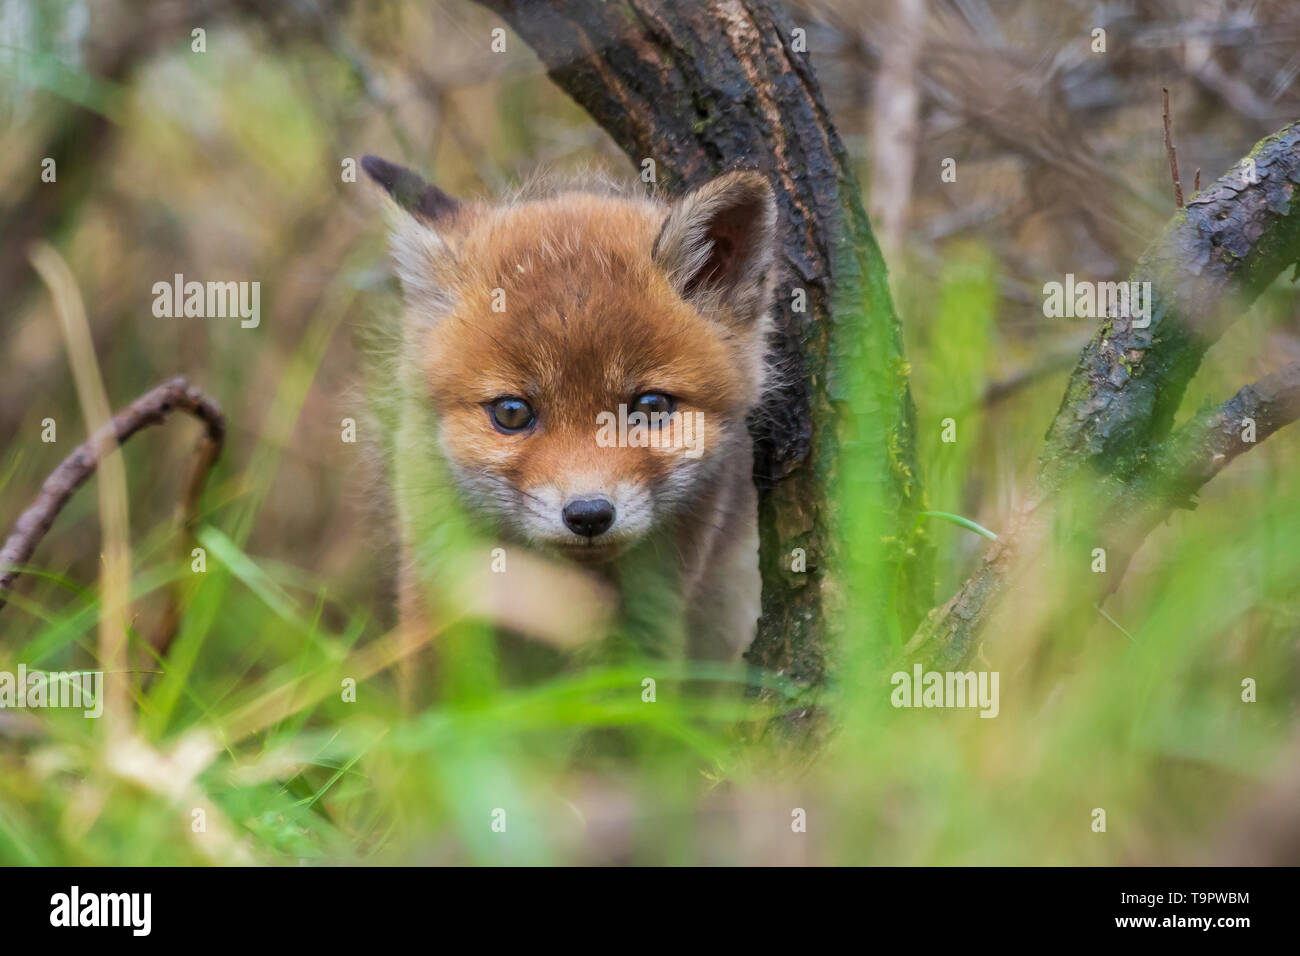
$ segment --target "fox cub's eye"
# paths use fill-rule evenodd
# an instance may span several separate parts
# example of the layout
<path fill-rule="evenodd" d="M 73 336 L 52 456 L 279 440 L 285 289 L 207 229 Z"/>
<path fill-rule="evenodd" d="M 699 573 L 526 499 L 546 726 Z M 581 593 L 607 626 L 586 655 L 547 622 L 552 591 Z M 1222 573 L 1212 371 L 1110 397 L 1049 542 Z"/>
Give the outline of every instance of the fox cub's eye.
<path fill-rule="evenodd" d="M 663 420 L 653 417 L 670 415 L 675 409 L 675 401 L 668 395 L 656 392 L 646 392 L 634 399 L 631 411 L 644 413 L 652 423 L 657 424 Z"/>
<path fill-rule="evenodd" d="M 535 420 L 533 409 L 525 400 L 515 397 L 506 396 L 495 400 L 488 405 L 489 414 L 495 426 L 500 430 L 506 432 L 519 432 L 530 426 Z"/>

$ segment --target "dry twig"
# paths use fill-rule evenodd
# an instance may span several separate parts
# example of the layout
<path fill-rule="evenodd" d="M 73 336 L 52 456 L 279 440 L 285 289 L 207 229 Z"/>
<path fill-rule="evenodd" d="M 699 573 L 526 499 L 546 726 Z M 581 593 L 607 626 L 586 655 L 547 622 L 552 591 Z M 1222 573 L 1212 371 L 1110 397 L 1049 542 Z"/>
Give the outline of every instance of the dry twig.
<path fill-rule="evenodd" d="M 0 609 L 5 605 L 5 594 L 74 492 L 96 471 L 101 457 L 100 448 L 114 449 L 145 427 L 163 423 L 170 412 L 179 409 L 197 417 L 206 427 L 196 449 L 181 503 L 181 525 L 186 530 L 191 528 L 197 515 L 199 495 L 207 475 L 219 456 L 225 438 L 225 419 L 220 407 L 182 377 L 176 377 L 147 392 L 114 416 L 111 422 L 76 448 L 45 480 L 35 501 L 20 516 L 0 551 Z M 176 608 L 168 607 L 167 615 L 174 616 Z"/>
<path fill-rule="evenodd" d="M 1164 144 L 1169 159 L 1174 189 L 1176 204 L 1179 209 L 1184 208 L 1184 201 L 1178 168 L 1176 152 L 1176 148 L 1173 144 L 1171 133 L 1171 122 L 1169 106 L 1169 92 L 1167 88 L 1162 88 L 1162 98 L 1163 104 L 1162 115 L 1164 131 Z"/>

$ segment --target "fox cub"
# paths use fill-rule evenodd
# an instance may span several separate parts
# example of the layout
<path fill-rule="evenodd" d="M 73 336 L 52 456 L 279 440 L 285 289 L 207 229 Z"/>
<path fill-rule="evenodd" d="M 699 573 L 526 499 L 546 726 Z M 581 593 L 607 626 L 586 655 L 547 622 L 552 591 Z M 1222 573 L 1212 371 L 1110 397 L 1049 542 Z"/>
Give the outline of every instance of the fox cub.
<path fill-rule="evenodd" d="M 367 155 L 361 166 L 393 198 L 391 247 L 404 294 L 406 344 L 437 427 L 437 449 L 468 512 L 487 522 L 501 540 L 568 559 L 611 581 L 624 602 L 649 568 L 666 573 L 676 591 L 685 654 L 702 659 L 733 660 L 752 642 L 760 606 L 756 501 L 747 417 L 763 399 L 777 211 L 769 183 L 755 171 L 728 172 L 670 204 L 603 188 L 567 190 L 501 203 L 456 200 L 401 166 Z M 419 608 L 404 584 L 402 615 L 407 626 Z"/>

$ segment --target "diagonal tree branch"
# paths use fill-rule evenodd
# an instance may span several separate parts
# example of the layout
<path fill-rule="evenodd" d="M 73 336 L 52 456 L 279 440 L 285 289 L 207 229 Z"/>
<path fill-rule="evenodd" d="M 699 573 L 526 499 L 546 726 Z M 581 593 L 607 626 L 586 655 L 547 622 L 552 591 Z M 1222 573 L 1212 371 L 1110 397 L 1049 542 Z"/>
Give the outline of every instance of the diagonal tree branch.
<path fill-rule="evenodd" d="M 1292 201 L 1300 180 L 1300 122 L 1262 140 L 1240 164 L 1190 201 L 1140 259 L 1131 278 L 1152 283 L 1151 323 L 1145 329 L 1124 316 L 1106 322 L 1082 353 L 1044 444 L 1037 487 L 1030 502 L 955 596 L 919 626 L 906 649 L 954 665 L 970 655 L 979 631 L 1022 568 L 1039 554 L 1052 522 L 1052 503 L 1066 488 L 1087 490 L 1091 513 L 1077 523 L 1105 535 L 1119 553 L 1119 571 L 1148 532 L 1168 514 L 1178 496 L 1184 501 L 1246 447 L 1231 442 L 1227 423 L 1233 415 L 1253 409 L 1270 428 L 1257 427 L 1261 439 L 1294 418 L 1293 372 L 1290 368 L 1247 388 L 1209 418 L 1199 418 L 1169 439 L 1172 422 L 1187 385 L 1206 352 L 1250 302 L 1286 268 L 1300 260 L 1300 204 Z M 1120 530 L 1136 508 L 1145 509 L 1133 532 Z"/>
<path fill-rule="evenodd" d="M 1233 397 L 1216 408 L 1202 413 L 1176 431 L 1140 483 L 1150 488 L 1149 498 L 1159 497 L 1158 490 L 1163 489 L 1166 502 L 1171 507 L 1186 507 L 1197 492 L 1234 459 L 1300 417 L 1300 362 L 1295 362 L 1239 390 Z"/>
<path fill-rule="evenodd" d="M 1243 388 L 1221 405 L 1198 414 L 1175 433 L 1138 475 L 1127 481 L 1108 479 L 1101 483 L 1095 503 L 1097 518 L 1084 523 L 1104 545 L 1108 556 L 1108 572 L 1093 588 L 1084 583 L 1072 600 L 1081 606 L 1099 601 L 1118 588 L 1132 558 L 1147 536 L 1177 508 L 1194 509 L 1196 494 L 1231 462 L 1300 417 L 1300 363 L 1294 363 Z M 994 602 L 1030 555 L 1039 554 L 1054 516 L 1048 497 L 1038 497 L 1017 516 L 1015 525 L 989 548 L 980 567 L 948 604 L 934 612 L 908 643 L 905 653 L 926 655 L 947 666 L 959 666 L 971 653 L 981 625 L 991 612 Z"/>
<path fill-rule="evenodd" d="M 1234 396 L 1216 408 L 1206 409 L 1180 428 L 1162 446 L 1157 456 L 1115 495 L 1112 508 L 1103 521 L 1107 534 L 1108 573 L 1105 578 L 1106 593 L 1116 591 L 1133 556 L 1149 533 L 1169 517 L 1174 509 L 1195 509 L 1197 492 L 1235 459 L 1300 417 L 1300 361 L 1240 389 Z"/>
<path fill-rule="evenodd" d="M 1205 353 L 1249 304 L 1282 270 L 1300 260 L 1300 205 L 1291 201 L 1300 179 L 1300 123 L 1294 123 L 1261 141 L 1243 161 L 1190 201 L 1137 262 L 1131 279 L 1152 283 L 1153 299 L 1149 327 L 1139 328 L 1124 317 L 1102 326 L 1080 358 L 1048 435 L 1040 464 L 1040 482 L 1049 489 L 1083 469 L 1124 476 L 1137 470 L 1147 449 L 1167 436 L 1187 385 Z"/>
<path fill-rule="evenodd" d="M 763 580 L 763 616 L 748 660 L 798 680 L 818 682 L 824 673 L 825 595 L 828 591 L 834 523 L 825 489 L 835 478 L 837 408 L 831 372 L 837 356 L 836 316 L 861 315 L 869 327 L 864 347 L 851 357 L 878 386 L 876 415 L 882 423 L 854 437 L 886 479 L 873 485 L 890 550 L 888 580 L 902 580 L 896 609 L 885 592 L 871 596 L 869 631 L 909 633 L 933 599 L 931 549 L 918 535 L 916 513 L 923 507 L 915 455 L 914 412 L 903 357 L 901 331 L 888 291 L 883 261 L 869 227 L 849 159 L 832 123 L 795 25 L 772 0 L 704 0 L 692 4 L 652 0 L 479 0 L 504 18 L 537 53 L 554 81 L 580 103 L 638 165 L 652 158 L 661 185 L 673 191 L 702 183 L 731 165 L 753 165 L 769 173 L 779 201 L 780 242 L 776 355 L 785 383 L 755 427 Z M 792 571 L 791 554 L 798 547 L 807 554 L 807 572 Z"/>

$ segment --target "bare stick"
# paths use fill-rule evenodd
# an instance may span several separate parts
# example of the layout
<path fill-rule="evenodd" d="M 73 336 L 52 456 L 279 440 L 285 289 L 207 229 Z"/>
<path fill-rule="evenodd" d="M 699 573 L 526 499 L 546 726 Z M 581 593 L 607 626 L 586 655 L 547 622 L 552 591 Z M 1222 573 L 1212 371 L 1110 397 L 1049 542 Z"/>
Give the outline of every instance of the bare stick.
<path fill-rule="evenodd" d="M 0 551 L 0 609 L 4 606 L 6 593 L 19 573 L 19 566 L 26 564 L 62 509 L 74 493 L 95 471 L 99 464 L 101 448 L 114 449 L 146 426 L 162 424 L 170 412 L 177 409 L 187 412 L 202 421 L 206 427 L 199 443 L 184 494 L 182 506 L 184 527 L 191 527 L 197 510 L 198 496 L 207 473 L 218 458 L 225 438 L 225 419 L 220 407 L 181 377 L 176 377 L 147 392 L 113 417 L 109 423 L 76 448 L 45 480 L 35 501 L 20 516 Z"/>
<path fill-rule="evenodd" d="M 1162 114 L 1164 130 L 1164 142 L 1170 165 L 1174 189 L 1176 204 L 1179 209 L 1183 208 L 1184 202 L 1176 155 L 1176 149 L 1172 143 L 1169 104 L 1169 92 L 1167 88 L 1162 88 L 1163 109 Z"/>

